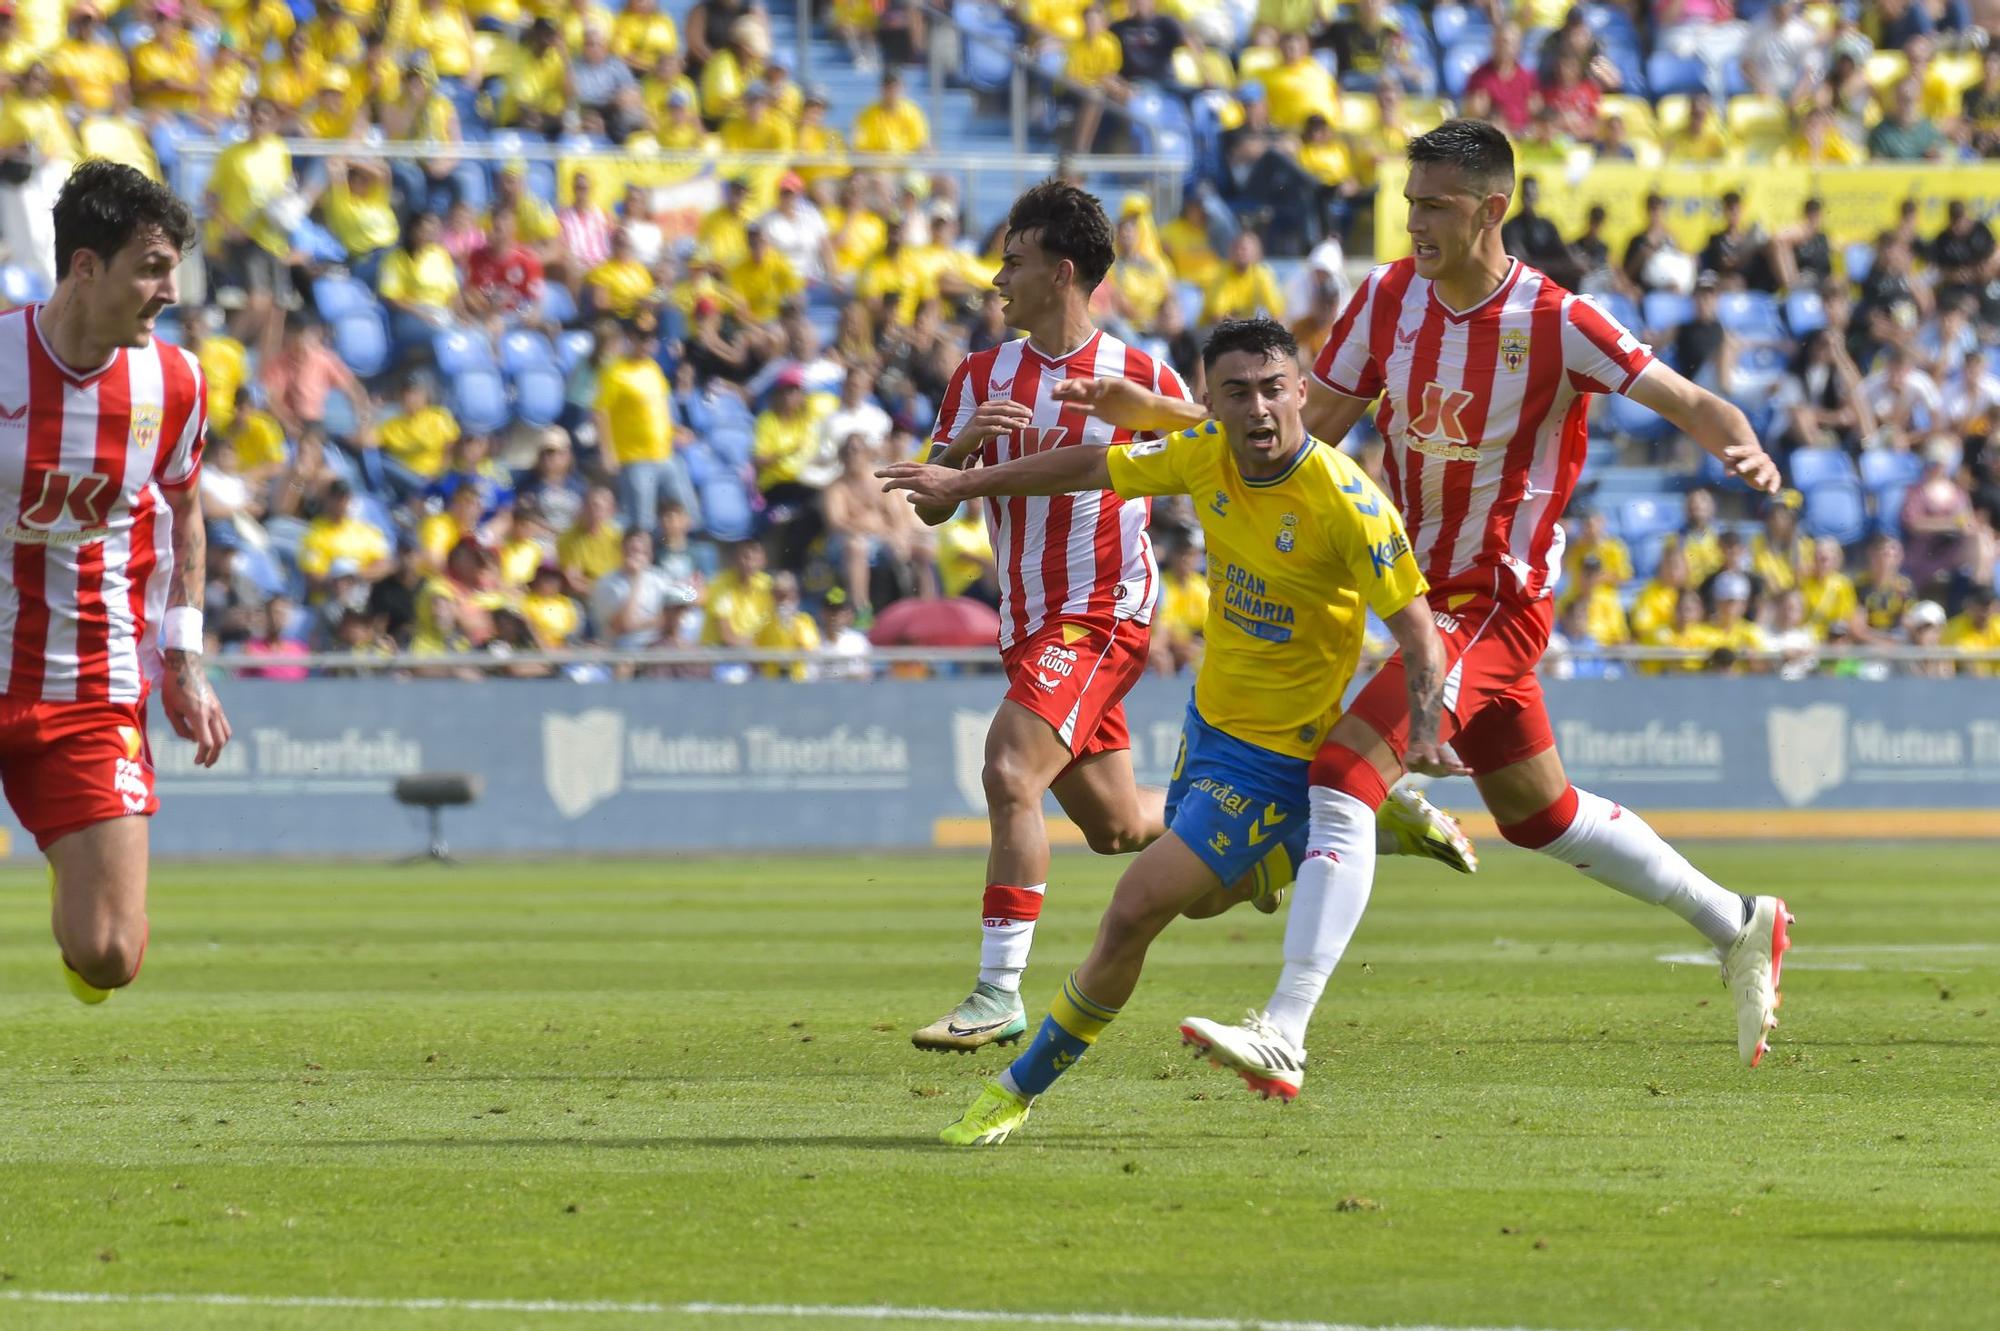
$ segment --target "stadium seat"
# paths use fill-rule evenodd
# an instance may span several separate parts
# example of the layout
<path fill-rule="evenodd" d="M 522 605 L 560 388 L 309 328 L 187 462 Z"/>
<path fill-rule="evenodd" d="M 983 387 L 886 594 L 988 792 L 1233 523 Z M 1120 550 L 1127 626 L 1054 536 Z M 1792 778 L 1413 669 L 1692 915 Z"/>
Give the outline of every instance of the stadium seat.
<path fill-rule="evenodd" d="M 501 337 L 499 365 L 504 374 L 512 376 L 529 366 L 553 367 L 556 363 L 554 350 L 543 335 L 532 330 L 516 328 L 505 332 Z"/>
<path fill-rule="evenodd" d="M 1635 142 L 1653 144 L 1659 142 L 1659 133 L 1651 104 L 1642 97 L 1628 94 L 1609 94 L 1600 99 L 1599 118 L 1615 115 L 1622 119 L 1630 139 Z"/>
<path fill-rule="evenodd" d="M 1855 242 L 1845 247 L 1843 252 L 1846 280 L 1855 283 L 1865 282 L 1872 269 L 1874 258 L 1874 245 L 1868 242 Z"/>
<path fill-rule="evenodd" d="M 1651 291 L 1644 296 L 1643 313 L 1645 329 L 1655 332 L 1669 332 L 1690 321 L 1694 313 L 1692 297 L 1666 291 Z"/>
<path fill-rule="evenodd" d="M 1441 72 L 1445 90 L 1453 99 L 1462 96 L 1471 74 L 1490 57 L 1490 41 L 1450 48 L 1444 55 Z"/>
<path fill-rule="evenodd" d="M 490 346 L 483 334 L 474 333 L 458 327 L 447 327 L 437 331 L 432 344 L 437 368 L 442 375 L 451 376 L 475 369 L 491 370 L 495 368 Z"/>
<path fill-rule="evenodd" d="M 1730 386 L 1733 394 L 1756 398 L 1767 396 L 1783 382 L 1789 367 L 1789 355 L 1783 346 L 1768 342 L 1755 342 L 1743 348 L 1738 357 Z"/>
<path fill-rule="evenodd" d="M 1655 118 L 1662 140 L 1685 131 L 1690 119 L 1690 97 L 1685 94 L 1674 94 L 1658 98 L 1654 105 Z"/>
<path fill-rule="evenodd" d="M 336 354 L 359 378 L 370 379 L 389 369 L 392 348 L 386 319 L 376 308 L 361 308 L 345 312 L 331 323 L 331 343 Z"/>
<path fill-rule="evenodd" d="M 450 408 L 464 428 L 475 433 L 493 433 L 505 427 L 511 416 L 505 384 L 499 373 L 488 364 L 469 364 L 450 374 Z"/>
<path fill-rule="evenodd" d="M 1867 58 L 1864 65 L 1866 79 L 1879 95 L 1886 94 L 1909 73 L 1908 57 L 1900 49 L 1875 50 Z"/>
<path fill-rule="evenodd" d="M 515 392 L 515 412 L 521 421 L 538 428 L 554 424 L 562 414 L 566 401 L 566 379 L 552 361 L 523 366 L 513 373 L 512 381 Z"/>
<path fill-rule="evenodd" d="M 0 269 L 0 297 L 10 309 L 48 298 L 47 284 L 35 273 L 22 265 L 10 264 Z"/>
<path fill-rule="evenodd" d="M 1663 417 L 1623 395 L 1610 395 L 1607 400 L 1606 420 L 1613 432 L 1644 442 L 1652 442 L 1665 438 L 1671 431 L 1671 426 Z"/>
<path fill-rule="evenodd" d="M 698 491 L 713 483 L 724 474 L 724 468 L 702 441 L 697 440 L 689 444 L 677 446 L 675 453 L 686 465 L 690 482 Z"/>
<path fill-rule="evenodd" d="M 750 428 L 733 424 L 716 426 L 705 436 L 719 459 L 731 466 L 746 465 L 751 461 L 754 447 L 754 434 Z"/>
<path fill-rule="evenodd" d="M 1709 74 L 1707 66 L 1698 58 L 1677 56 L 1667 51 L 1655 51 L 1646 64 L 1646 82 L 1656 98 L 1677 94 L 1689 95 L 1696 92 L 1709 90 Z"/>
<path fill-rule="evenodd" d="M 1340 125 L 1342 132 L 1350 135 L 1371 133 L 1380 127 L 1380 110 L 1378 102 L 1372 94 L 1356 92 L 1342 92 L 1339 99 Z"/>
<path fill-rule="evenodd" d="M 1439 46 L 1447 50 L 1463 45 L 1480 45 L 1490 49 L 1492 42 L 1492 29 L 1490 21 L 1484 12 L 1469 5 L 1455 4 L 1440 4 L 1433 9 L 1431 20 L 1431 29 Z"/>
<path fill-rule="evenodd" d="M 1777 97 L 1751 94 L 1732 95 L 1726 108 L 1726 122 L 1730 131 L 1752 157 L 1767 157 L 1784 145 L 1791 132 L 1790 113 L 1784 102 Z"/>
<path fill-rule="evenodd" d="M 1586 4 L 1581 6 L 1586 25 L 1604 42 L 1620 41 L 1632 46 L 1638 46 L 1639 35 L 1630 16 L 1623 10 L 1612 4 Z"/>
<path fill-rule="evenodd" d="M 595 348 L 594 334 L 584 329 L 569 329 L 564 331 L 557 344 L 558 363 L 565 374 L 573 372 L 576 366 L 588 357 Z"/>
<path fill-rule="evenodd" d="M 1684 510 L 1681 504 L 1662 497 L 1628 499 L 1619 508 L 1616 521 L 1619 535 L 1628 542 L 1634 543 L 1679 529 L 1684 519 Z"/>
<path fill-rule="evenodd" d="M 1796 290 L 1787 297 L 1784 308 L 1785 322 L 1794 338 L 1801 339 L 1827 326 L 1826 315 L 1822 298 L 1818 292 L 1810 290 Z"/>
<path fill-rule="evenodd" d="M 1860 485 L 1860 480 L 1853 462 L 1845 452 L 1837 448 L 1815 446 L 1798 448 L 1790 455 L 1791 484 L 1802 492 L 1829 485 Z"/>
<path fill-rule="evenodd" d="M 1753 291 L 1722 292 L 1718 297 L 1717 318 L 1725 330 L 1746 341 L 1761 342 L 1782 342 L 1787 338 L 1776 299 L 1768 293 Z"/>
<path fill-rule="evenodd" d="M 574 298 L 566 286 L 559 282 L 546 282 L 540 307 L 542 315 L 551 322 L 566 326 L 575 322 L 579 312 Z"/>
<path fill-rule="evenodd" d="M 1606 40 L 1602 48 L 1602 55 L 1619 71 L 1622 93 L 1643 98 L 1650 96 L 1650 83 L 1646 69 L 1646 62 L 1636 42 L 1630 44 Z"/>
<path fill-rule="evenodd" d="M 1898 539 L 1902 538 L 1900 515 L 1908 486 L 1896 485 L 1869 492 L 1869 501 L 1872 509 L 1870 525 L 1871 533 L 1877 533 Z"/>
<path fill-rule="evenodd" d="M 1893 487 L 1901 488 L 1913 484 L 1921 477 L 1924 463 L 1916 453 L 1883 448 L 1866 449 L 1861 455 L 1859 466 L 1859 481 L 1869 492 L 1878 492 Z"/>
<path fill-rule="evenodd" d="M 725 476 L 699 490 L 703 526 L 708 535 L 716 540 L 727 542 L 748 539 L 754 532 L 754 515 L 746 488 L 732 476 Z"/>
<path fill-rule="evenodd" d="M 1934 76 L 1951 94 L 1954 108 L 1964 92 L 1980 83 L 1982 75 L 1982 56 L 1978 50 L 1938 53 L 1930 65 Z"/>
<path fill-rule="evenodd" d="M 1628 295 L 1618 291 L 1606 291 L 1592 294 L 1589 298 L 1609 315 L 1626 328 L 1638 332 L 1643 326 L 1640 308 Z"/>
<path fill-rule="evenodd" d="M 1857 542 L 1865 536 L 1868 524 L 1866 503 L 1860 485 L 1852 483 L 1832 483 L 1805 490 L 1804 529 L 1814 537 L 1829 537 L 1843 544 Z"/>
<path fill-rule="evenodd" d="M 377 299 L 367 286 L 352 277 L 336 274 L 319 277 L 314 281 L 312 290 L 314 304 L 321 318 L 330 322 L 352 312 L 377 308 Z"/>

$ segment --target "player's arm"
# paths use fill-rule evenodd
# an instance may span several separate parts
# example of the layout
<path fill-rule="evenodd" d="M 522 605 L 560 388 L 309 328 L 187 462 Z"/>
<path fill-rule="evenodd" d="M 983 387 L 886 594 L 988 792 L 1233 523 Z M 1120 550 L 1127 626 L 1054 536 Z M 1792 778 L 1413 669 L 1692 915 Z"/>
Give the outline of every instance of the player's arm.
<path fill-rule="evenodd" d="M 1308 432 L 1315 438 L 1337 446 L 1344 440 L 1372 405 L 1373 400 L 1334 391 L 1313 380 L 1302 414 Z"/>
<path fill-rule="evenodd" d="M 1404 665 L 1410 718 L 1409 738 L 1402 762 L 1411 773 L 1433 776 L 1469 775 L 1469 769 L 1450 756 L 1440 740 L 1442 695 L 1446 673 L 1445 651 L 1426 597 L 1418 596 L 1383 620 L 1399 648 Z"/>
<path fill-rule="evenodd" d="M 1661 415 L 1758 491 L 1775 494 L 1782 484 L 1777 464 L 1762 448 L 1743 412 L 1729 401 L 1700 387 L 1658 360 L 1652 360 L 1625 392 L 1629 398 Z"/>
<path fill-rule="evenodd" d="M 185 484 L 161 487 L 172 518 L 172 571 L 165 622 L 162 627 L 164 666 L 162 682 L 163 709 L 178 736 L 196 743 L 196 764 L 212 768 L 231 735 L 229 724 L 203 669 L 201 615 L 206 585 L 206 551 L 205 530 L 198 486 L 191 476 Z"/>
<path fill-rule="evenodd" d="M 1056 448 L 993 467 L 963 470 L 927 463 L 897 463 L 877 470 L 876 476 L 883 479 L 885 492 L 906 491 L 921 513 L 925 507 L 953 509 L 966 500 L 994 496 L 1050 496 L 1113 488 L 1107 448 L 1087 446 Z"/>
<path fill-rule="evenodd" d="M 1209 418 L 1208 409 L 1201 402 L 1154 392 L 1136 381 L 1115 377 L 1065 379 L 1051 390 L 1052 399 L 1081 406 L 1088 414 L 1135 433 L 1165 433 L 1189 428 Z"/>

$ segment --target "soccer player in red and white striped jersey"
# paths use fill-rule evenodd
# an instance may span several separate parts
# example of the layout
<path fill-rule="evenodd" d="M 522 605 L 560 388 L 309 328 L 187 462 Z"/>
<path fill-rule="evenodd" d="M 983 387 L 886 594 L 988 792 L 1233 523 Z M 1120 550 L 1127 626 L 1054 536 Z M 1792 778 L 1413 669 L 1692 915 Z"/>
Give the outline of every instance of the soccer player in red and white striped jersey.
<path fill-rule="evenodd" d="M 194 356 L 153 339 L 153 319 L 177 299 L 175 269 L 197 234 L 191 212 L 174 194 L 127 166 L 94 159 L 76 168 L 54 208 L 57 286 L 49 302 L 0 314 L 0 776 L 9 804 L 51 862 L 54 881 L 53 925 L 72 992 L 96 1003 L 135 977 L 146 943 L 147 817 L 157 809 L 145 723 L 145 703 L 156 684 L 174 730 L 197 744 L 196 762 L 212 766 L 230 730 L 201 668 L 205 539 L 196 481 L 206 417 L 204 381 Z"/>
<path fill-rule="evenodd" d="M 1401 509 L 1447 649 L 1442 732 L 1465 762 L 1506 839 L 1544 852 L 1631 896 L 1669 908 L 1716 946 L 1737 1008 L 1740 1058 L 1754 1066 L 1766 1050 L 1788 915 L 1777 897 L 1741 897 L 1706 878 L 1630 810 L 1570 785 L 1556 751 L 1535 669 L 1547 645 L 1563 540 L 1559 520 L 1585 460 L 1588 394 L 1618 391 L 1661 414 L 1759 490 L 1775 492 L 1780 476 L 1739 409 L 1673 372 L 1607 313 L 1506 254 L 1499 233 L 1515 187 L 1513 148 L 1501 131 L 1479 121 L 1452 121 L 1410 142 L 1407 194 L 1413 255 L 1374 270 L 1340 317 L 1320 355 L 1306 419 L 1318 439 L 1341 440 L 1376 402 L 1390 492 Z M 1375 813 L 1398 774 L 1409 725 L 1402 662 L 1394 659 L 1366 685 L 1330 733 L 1314 766 L 1313 856 L 1300 868 L 1280 982 L 1259 1029 L 1303 1056 L 1304 1027 L 1359 917 L 1372 880 Z M 1186 424 L 1186 408 L 1077 385 L 1058 394 L 1128 424 L 1154 428 Z"/>

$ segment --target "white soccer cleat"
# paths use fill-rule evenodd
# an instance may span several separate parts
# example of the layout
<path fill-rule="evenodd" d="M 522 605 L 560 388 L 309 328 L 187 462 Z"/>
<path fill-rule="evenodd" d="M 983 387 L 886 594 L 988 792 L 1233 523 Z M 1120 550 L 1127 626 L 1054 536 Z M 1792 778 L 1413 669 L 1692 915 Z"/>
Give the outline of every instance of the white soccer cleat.
<path fill-rule="evenodd" d="M 1275 1096 L 1288 1104 L 1300 1094 L 1307 1056 L 1303 1048 L 1294 1045 L 1271 1025 L 1263 1012 L 1251 1009 L 1242 1025 L 1230 1026 L 1199 1017 L 1188 1017 L 1179 1026 L 1183 1044 L 1195 1047 L 1197 1057 L 1206 1056 L 1213 1065 L 1235 1071 L 1249 1088 L 1267 1100 Z"/>
<path fill-rule="evenodd" d="M 1745 1065 L 1755 1068 L 1768 1051 L 1767 1033 L 1778 1026 L 1777 1010 L 1783 999 L 1779 988 L 1783 954 L 1790 945 L 1788 926 L 1795 920 L 1780 897 L 1756 896 L 1751 915 L 1730 946 L 1723 961 L 1723 977 L 1734 1002 L 1738 1021 L 1739 1055 Z"/>
<path fill-rule="evenodd" d="M 1378 812 L 1378 827 L 1394 840 L 1394 854 L 1432 858 L 1463 874 L 1477 873 L 1478 858 L 1472 842 L 1452 815 L 1431 803 L 1420 790 L 1409 786 L 1399 786 L 1392 789 Z"/>

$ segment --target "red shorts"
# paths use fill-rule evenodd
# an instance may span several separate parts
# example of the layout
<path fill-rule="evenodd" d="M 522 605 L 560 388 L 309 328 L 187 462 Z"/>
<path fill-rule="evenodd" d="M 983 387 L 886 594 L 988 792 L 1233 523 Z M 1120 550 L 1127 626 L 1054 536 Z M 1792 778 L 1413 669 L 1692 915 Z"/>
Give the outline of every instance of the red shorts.
<path fill-rule="evenodd" d="M 23 701 L 0 697 L 0 784 L 15 815 L 42 849 L 69 833 L 109 820 L 136 814 L 150 815 L 159 809 L 142 703 Z"/>
<path fill-rule="evenodd" d="M 1112 621 L 1052 621 L 1042 631 L 1006 650 L 1002 659 L 1010 684 L 1006 698 L 1030 710 L 1054 727 L 1074 759 L 1131 747 L 1122 699 L 1145 672 L 1148 659 L 1149 629 L 1126 618 Z"/>
<path fill-rule="evenodd" d="M 1434 591 L 1429 595 L 1445 650 L 1447 672 L 1440 734 L 1475 775 L 1483 775 L 1553 748 L 1554 742 L 1536 669 L 1547 648 L 1553 621 L 1553 601 L 1546 598 L 1527 604 L 1496 602 L 1485 595 Z M 1406 748 L 1409 728 L 1408 699 L 1403 661 L 1398 653 L 1364 686 L 1347 711 L 1370 725 L 1400 756 Z"/>

